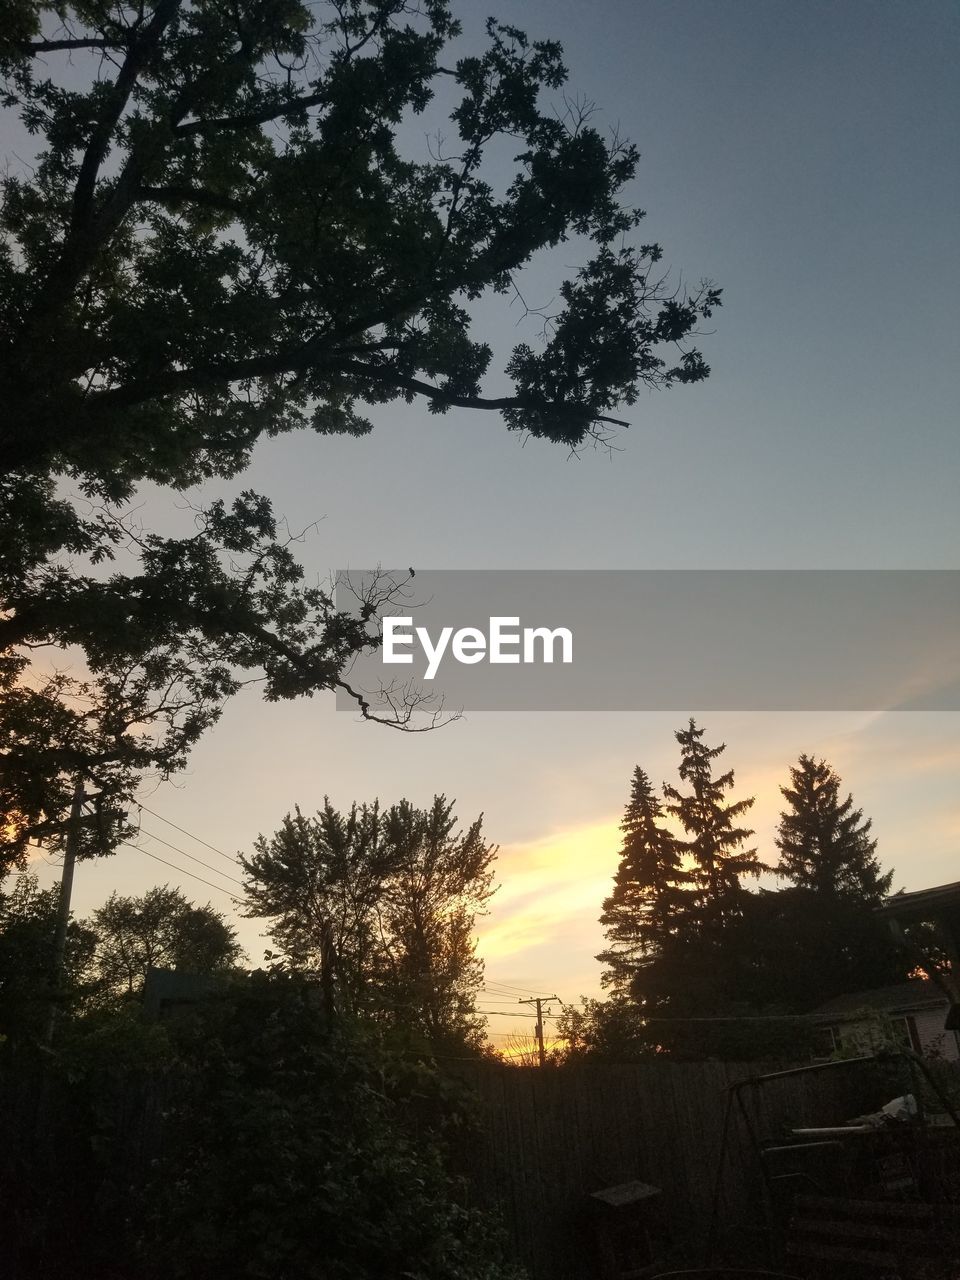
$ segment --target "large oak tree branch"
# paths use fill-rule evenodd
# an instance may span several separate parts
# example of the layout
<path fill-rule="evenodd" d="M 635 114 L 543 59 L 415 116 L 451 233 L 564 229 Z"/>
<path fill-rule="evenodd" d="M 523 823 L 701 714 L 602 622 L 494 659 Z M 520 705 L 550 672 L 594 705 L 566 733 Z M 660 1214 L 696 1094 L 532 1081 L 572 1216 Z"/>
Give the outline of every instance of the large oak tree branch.
<path fill-rule="evenodd" d="M 417 378 L 401 375 L 382 366 L 367 365 L 356 361 L 338 361 L 337 367 L 345 371 L 356 372 L 356 376 L 424 396 L 436 403 L 451 407 L 499 411 L 534 407 L 533 403 L 527 398 L 517 396 L 494 398 L 458 395 Z M 594 414 L 591 420 L 629 428 L 629 421 Z"/>
<path fill-rule="evenodd" d="M 156 49 L 166 28 L 173 19 L 182 0 L 160 0 L 150 21 L 142 33 L 136 36 L 120 69 L 104 109 L 93 130 L 81 163 L 73 196 L 72 231 L 91 221 L 93 196 L 99 171 L 108 151 L 111 137 L 128 103 L 134 87 L 150 56 Z"/>
<path fill-rule="evenodd" d="M 169 184 L 161 186 L 139 186 L 138 196 L 146 200 L 172 205 L 193 204 L 237 215 L 243 214 L 247 207 L 243 202 L 223 195 L 187 184 Z"/>
<path fill-rule="evenodd" d="M 89 50 L 116 51 L 129 48 L 129 41 L 124 41 L 117 38 L 100 38 L 91 37 L 70 39 L 33 41 L 21 43 L 18 47 L 30 56 L 36 56 L 47 52 Z"/>
<path fill-rule="evenodd" d="M 299 114 L 311 108 L 329 103 L 330 96 L 328 91 L 295 97 L 267 105 L 257 110 L 219 117 L 186 121 L 176 126 L 174 133 L 179 136 L 243 129 Z"/>
<path fill-rule="evenodd" d="M 400 374 L 388 367 L 340 357 L 333 351 L 323 361 L 310 351 L 302 348 L 296 351 L 283 351 L 242 360 L 182 370 L 173 370 L 92 395 L 85 401 L 87 410 L 95 414 L 99 407 L 131 406 L 167 396 L 178 396 L 252 379 L 274 377 L 316 369 L 349 375 L 361 382 L 365 381 L 401 392 L 408 391 L 448 407 L 495 411 L 533 407 L 532 401 L 516 396 L 491 398 L 456 394 L 418 378 Z M 628 421 L 598 415 L 593 420 L 625 427 L 629 426 Z"/>
<path fill-rule="evenodd" d="M 29 319 L 22 329 L 22 342 L 32 345 L 36 339 L 36 330 L 49 315 L 57 313 L 65 305 L 100 247 L 118 223 L 129 206 L 132 191 L 124 191 L 124 206 L 107 218 L 97 217 L 95 195 L 101 168 L 109 152 L 111 140 L 127 106 L 138 79 L 180 6 L 182 0 L 160 0 L 144 31 L 131 36 L 127 54 L 92 130 L 81 161 L 71 200 L 71 213 L 62 248 L 35 300 Z M 131 163 L 129 159 L 117 187 L 124 188 L 124 176 L 130 173 Z"/>

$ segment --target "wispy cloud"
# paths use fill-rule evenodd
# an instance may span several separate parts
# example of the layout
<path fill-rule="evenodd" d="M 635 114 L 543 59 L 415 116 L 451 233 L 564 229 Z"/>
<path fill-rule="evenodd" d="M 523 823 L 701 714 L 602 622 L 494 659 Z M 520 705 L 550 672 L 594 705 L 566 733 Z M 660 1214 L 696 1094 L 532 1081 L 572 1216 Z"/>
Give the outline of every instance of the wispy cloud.
<path fill-rule="evenodd" d="M 552 834 L 538 840 L 505 847 L 500 853 L 500 872 L 504 883 L 479 931 L 479 952 L 487 962 L 499 962 L 509 957 L 516 967 L 523 964 L 525 954 L 550 944 L 560 948 L 576 943 L 580 947 L 588 938 L 600 935 L 597 921 L 603 900 L 609 892 L 619 853 L 620 837 L 617 818 Z"/>

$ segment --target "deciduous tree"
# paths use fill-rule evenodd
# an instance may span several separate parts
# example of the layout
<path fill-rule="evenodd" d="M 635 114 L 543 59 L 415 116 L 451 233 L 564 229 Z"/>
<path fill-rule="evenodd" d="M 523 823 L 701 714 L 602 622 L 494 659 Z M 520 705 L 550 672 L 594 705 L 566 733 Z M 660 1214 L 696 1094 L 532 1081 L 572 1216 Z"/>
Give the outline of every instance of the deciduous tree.
<path fill-rule="evenodd" d="M 236 964 L 243 955 L 232 927 L 209 905 L 198 907 L 192 904 L 178 888 L 153 887 L 140 897 L 121 896 L 114 892 L 103 906 L 95 911 L 89 924 L 97 939 L 92 969 L 102 994 L 112 997 L 132 996 L 141 992 L 149 967 L 181 969 L 193 974 L 207 974 L 227 969 Z"/>
<path fill-rule="evenodd" d="M 58 889 L 40 889 L 37 875 L 25 871 L 0 888 L 0 1035 L 15 1038 L 41 1036 L 48 1020 L 53 984 L 53 953 L 58 897 Z M 79 1003 L 87 993 L 89 970 L 97 937 L 87 924 L 71 920 L 67 930 L 60 995 L 67 1005 Z"/>
<path fill-rule="evenodd" d="M 354 694 L 361 714 L 410 728 L 415 704 L 396 698 L 382 711 L 347 684 L 346 667 L 357 650 L 377 640 L 376 609 L 336 610 L 328 592 L 306 585 L 269 499 L 252 494 L 207 507 L 193 536 L 172 539 L 136 529 L 123 509 L 143 481 L 182 488 L 242 472 L 258 439 L 297 428 L 364 435 L 373 408 L 396 401 L 497 414 L 513 430 L 574 448 L 615 428 L 643 390 L 699 381 L 710 372 L 695 344 L 697 326 L 720 302 L 711 283 L 684 294 L 666 279 L 660 246 L 635 237 L 643 213 L 621 201 L 638 163 L 635 146 L 597 130 L 589 112 L 557 103 L 566 75 L 559 46 L 491 20 L 483 46 L 444 62 L 459 27 L 444 0 L 340 0 L 313 5 L 290 0 L 59 4 L 9 0 L 0 37 L 1 108 L 35 139 L 35 155 L 8 159 L 0 209 L 0 523 L 0 649 L 15 677 L 21 649 L 80 646 L 94 681 L 131 671 L 161 698 L 173 676 L 201 699 L 184 750 L 242 679 L 264 679 L 266 696 L 285 698 L 338 687 Z M 493 372 L 494 351 L 472 328 L 473 305 L 490 294 L 505 306 L 523 298 L 523 271 L 540 255 L 567 241 L 583 265 L 556 287 L 557 306 L 527 314 L 530 330 Z M 413 143 L 426 129 L 439 135 L 428 150 Z"/>
<path fill-rule="evenodd" d="M 509 426 L 575 446 L 645 387 L 695 381 L 708 374 L 700 353 L 684 344 L 719 298 L 712 287 L 686 298 L 663 284 L 658 245 L 626 243 L 643 215 L 618 200 L 637 163 L 636 147 L 598 133 L 587 112 L 557 111 L 542 95 L 560 89 L 567 75 L 559 45 L 489 20 L 486 47 L 445 67 L 441 55 L 460 27 L 444 0 L 350 0 L 313 7 L 291 0 L 263 0 L 242 6 L 162 0 L 146 8 L 99 3 L 69 6 L 21 1 L 10 4 L 0 57 L 8 79 L 6 104 L 41 141 L 35 165 L 6 175 L 3 212 L 4 402 L 11 417 L 3 470 L 36 475 L 65 470 L 88 478 L 93 489 L 117 498 L 143 477 L 176 484 L 240 469 L 259 435 L 307 425 L 322 432 L 370 430 L 359 406 L 419 397 L 437 413 L 458 405 L 502 413 Z M 493 352 L 471 336 L 466 304 L 488 291 L 506 296 L 533 255 L 576 236 L 593 248 L 586 266 L 560 287 L 561 302 L 539 350 L 522 341 L 508 357 L 504 395 L 481 394 Z M 439 89 L 451 133 L 430 155 L 411 156 L 402 125 L 416 117 L 418 131 Z M 488 154 L 504 138 L 515 149 L 511 170 L 496 182 Z"/>
<path fill-rule="evenodd" d="M 423 811 L 404 800 L 384 812 L 376 802 L 339 813 L 328 800 L 313 819 L 297 810 L 271 838 L 259 837 L 253 855 L 243 857 L 250 916 L 269 919 L 269 934 L 287 965 L 317 972 L 325 984 L 328 1000 L 350 1013 L 368 1013 L 415 1026 L 432 1041 L 448 1038 L 477 1042 L 481 1021 L 475 1011 L 476 994 L 482 980 L 482 963 L 475 954 L 474 921 L 494 891 L 492 866 L 497 849 L 483 838 L 481 817 L 463 831 L 458 830 L 452 802 L 440 795 Z"/>

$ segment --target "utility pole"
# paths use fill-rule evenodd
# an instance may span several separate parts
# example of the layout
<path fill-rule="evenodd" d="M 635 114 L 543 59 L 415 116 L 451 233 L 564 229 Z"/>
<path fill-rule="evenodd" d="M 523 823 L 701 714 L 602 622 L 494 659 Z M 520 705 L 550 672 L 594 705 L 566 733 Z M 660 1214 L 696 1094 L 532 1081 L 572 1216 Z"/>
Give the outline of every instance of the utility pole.
<path fill-rule="evenodd" d="M 546 997 L 540 997 L 520 999 L 518 1002 L 522 1004 L 534 1004 L 536 1009 L 536 1020 L 535 1031 L 538 1048 L 538 1063 L 541 1068 L 545 1066 L 546 1059 L 543 1030 L 543 1022 L 542 1005 L 544 1001 L 559 1000 L 557 995 Z"/>
<path fill-rule="evenodd" d="M 59 1010 L 59 999 L 63 981 L 67 929 L 69 921 L 74 871 L 79 840 L 82 807 L 85 797 L 82 774 L 77 776 L 67 828 L 53 947 L 51 974 L 51 993 L 45 1039 L 48 1046 L 52 1043 Z"/>
<path fill-rule="evenodd" d="M 320 980 L 324 1014 L 328 1028 L 332 1026 L 336 1017 L 335 974 L 337 956 L 332 923 L 329 917 L 325 917 L 321 923 L 320 934 L 321 962 Z"/>

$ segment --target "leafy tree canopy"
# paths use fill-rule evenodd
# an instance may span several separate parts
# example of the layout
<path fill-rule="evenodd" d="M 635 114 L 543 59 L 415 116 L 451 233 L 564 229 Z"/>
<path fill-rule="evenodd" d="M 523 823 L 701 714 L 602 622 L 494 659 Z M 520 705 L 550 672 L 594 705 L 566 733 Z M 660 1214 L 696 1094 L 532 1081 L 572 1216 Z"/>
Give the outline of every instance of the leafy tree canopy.
<path fill-rule="evenodd" d="M 271 838 L 259 837 L 252 856 L 242 856 L 250 916 L 270 919 L 269 933 L 287 966 L 320 973 L 331 1005 L 352 1013 L 366 1013 L 414 1026 L 434 1044 L 443 1039 L 480 1044 L 483 1027 L 474 1007 L 484 968 L 475 953 L 474 922 L 495 890 L 492 866 L 497 849 L 483 838 L 481 816 L 464 831 L 458 829 L 452 802 L 439 795 L 428 809 L 418 809 L 405 800 L 383 811 L 377 802 L 339 813 L 328 800 L 313 819 L 296 810 Z"/>
<path fill-rule="evenodd" d="M 84 478 L 92 491 L 119 498 L 140 478 L 177 484 L 241 469 L 257 436 L 307 424 L 322 432 L 369 430 L 358 405 L 421 397 L 438 413 L 455 405 L 495 409 L 514 428 L 576 445 L 620 403 L 634 403 L 640 387 L 698 380 L 709 372 L 697 351 L 682 344 L 719 299 L 711 287 L 690 298 L 668 292 L 657 269 L 659 246 L 624 243 L 643 215 L 618 200 L 638 161 L 634 146 L 604 138 L 582 113 L 556 113 L 542 95 L 567 79 L 559 46 L 489 20 L 487 49 L 444 67 L 441 55 L 460 29 L 443 0 L 351 0 L 314 7 L 291 0 L 265 0 L 240 7 L 224 3 L 62 6 L 21 0 L 7 5 L 2 61 L 7 77 L 6 104 L 40 140 L 37 166 L 29 175 L 10 172 L 4 185 L 2 287 L 4 398 L 11 419 L 4 469 L 39 474 L 65 470 Z M 506 395 L 481 395 L 492 351 L 469 336 L 468 303 L 488 291 L 507 295 L 530 258 L 573 234 L 593 242 L 591 261 L 559 289 L 562 303 L 538 349 L 521 342 L 508 358 Z M 430 159 L 405 155 L 400 126 L 425 112 L 442 84 L 450 134 Z M 496 188 L 486 160 L 492 145 L 505 138 L 515 153 L 511 174 Z"/>
<path fill-rule="evenodd" d="M 41 890 L 36 875 L 23 872 L 6 885 L 0 884 L 0 1037 L 40 1036 L 48 1017 L 53 983 L 53 946 L 58 897 L 57 888 Z M 71 921 L 67 931 L 64 961 L 63 987 L 66 1001 L 74 1005 L 88 993 L 87 978 L 96 942 L 95 933 L 84 923 Z"/>
<path fill-rule="evenodd" d="M 116 1008 L 122 998 L 141 994 L 148 967 L 175 968 L 199 975 L 228 970 L 244 958 L 232 928 L 211 906 L 195 906 L 177 888 L 155 887 L 138 897 L 124 897 L 115 893 L 86 920 L 70 920 L 67 930 L 64 965 L 56 998 L 59 1007 L 82 1020 L 92 1011 Z M 20 1038 L 40 1035 L 48 1018 L 53 990 L 54 941 L 60 888 L 40 889 L 36 875 L 24 872 L 0 887 L 0 1033 Z"/>
<path fill-rule="evenodd" d="M 0 40 L 1 108 L 36 140 L 29 164 L 11 157 L 0 187 L 0 516 L 6 535 L 0 554 L 0 720 L 30 651 L 79 646 L 90 675 L 96 737 L 124 722 L 156 726 L 160 739 L 119 737 L 132 781 L 146 760 L 162 775 L 175 768 L 243 679 L 263 680 L 267 698 L 285 698 L 337 687 L 350 690 L 364 716 L 411 728 L 417 703 L 395 697 L 380 710 L 345 681 L 353 654 L 377 640 L 378 598 L 345 612 L 305 579 L 268 499 L 249 492 L 199 513 L 194 535 L 170 539 L 140 529 L 121 508 L 144 480 L 177 488 L 242 472 L 258 439 L 296 428 L 361 434 L 369 430 L 368 407 L 399 401 L 497 412 L 511 429 L 573 447 L 606 433 L 642 390 L 701 380 L 709 371 L 692 339 L 720 299 L 709 283 L 688 295 L 667 284 L 659 246 L 634 237 L 643 213 L 621 202 L 638 160 L 637 148 L 594 127 L 589 110 L 555 104 L 566 77 L 559 46 L 490 20 L 484 47 L 459 57 L 450 50 L 460 28 L 444 0 L 340 0 L 314 5 L 288 0 L 60 4 L 5 0 Z M 45 794 L 4 796 L 21 836 L 1 852 L 18 858 L 28 834 L 63 830 L 63 794 L 82 765 L 102 790 L 100 751 L 65 764 L 61 738 L 79 739 L 92 725 L 64 712 L 64 690 L 46 689 L 53 703 L 24 726 L 22 701 L 11 699 L 18 730 L 1 748 L 21 781 L 51 715 L 63 729 Z M 586 247 L 582 269 L 556 286 L 557 307 L 532 318 L 537 332 L 515 346 L 496 377 L 491 347 L 471 331 L 471 307 L 486 295 L 521 300 L 523 272 L 538 256 L 572 238 Z"/>
<path fill-rule="evenodd" d="M 12 1127 L 0 1147 L 0 1190 L 8 1217 L 17 1223 L 4 1254 L 5 1273 L 15 1280 L 120 1274 L 151 1280 L 206 1280 L 210 1277 L 297 1277 L 302 1280 L 375 1280 L 399 1276 L 432 1280 L 524 1280 L 519 1269 L 505 1260 L 505 1241 L 491 1212 L 473 1206 L 471 1190 L 450 1170 L 463 1167 L 463 1148 L 480 1137 L 479 1112 L 463 1085 L 415 1052 L 404 1033 L 343 1018 L 331 1026 L 316 1003 L 314 986 L 295 974 L 234 974 L 214 999 L 163 1023 L 144 1021 L 125 1003 L 88 1018 L 60 1041 L 57 1054 L 0 1054 L 0 1080 L 8 1097 L 25 1100 L 23 1123 Z"/>
<path fill-rule="evenodd" d="M 198 907 L 191 903 L 179 889 L 166 886 L 152 888 L 140 897 L 119 896 L 115 891 L 103 906 L 95 911 L 89 925 L 97 941 L 92 965 L 100 995 L 117 996 L 138 994 L 142 991 L 148 968 L 152 967 L 181 969 L 189 973 L 204 974 L 227 969 L 239 962 L 243 954 L 232 928 L 219 913 L 209 905 Z"/>

